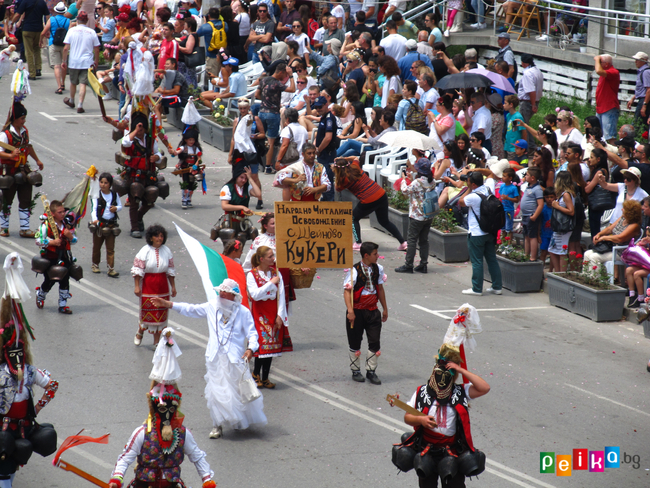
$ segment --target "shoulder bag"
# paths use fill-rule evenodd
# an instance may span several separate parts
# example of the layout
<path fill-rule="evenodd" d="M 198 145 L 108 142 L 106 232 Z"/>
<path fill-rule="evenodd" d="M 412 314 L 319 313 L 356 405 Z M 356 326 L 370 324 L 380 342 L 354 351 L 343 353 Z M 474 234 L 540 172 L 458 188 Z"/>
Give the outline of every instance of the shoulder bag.
<path fill-rule="evenodd" d="M 297 149 L 297 145 L 294 139 L 293 133 L 291 128 L 287 127 L 289 130 L 290 136 L 290 140 L 288 148 L 280 162 L 285 167 L 299 160 L 300 159 L 300 155 Z"/>
<path fill-rule="evenodd" d="M 607 190 L 598 185 L 597 185 L 588 196 L 589 211 L 594 212 L 602 212 L 615 208 L 618 193 Z"/>
<path fill-rule="evenodd" d="M 553 231 L 562 234 L 572 232 L 575 227 L 576 221 L 576 215 L 574 210 L 574 216 L 570 216 L 564 213 L 559 210 L 554 208 L 552 212 L 551 225 Z M 564 192 L 558 199 L 563 198 Z"/>

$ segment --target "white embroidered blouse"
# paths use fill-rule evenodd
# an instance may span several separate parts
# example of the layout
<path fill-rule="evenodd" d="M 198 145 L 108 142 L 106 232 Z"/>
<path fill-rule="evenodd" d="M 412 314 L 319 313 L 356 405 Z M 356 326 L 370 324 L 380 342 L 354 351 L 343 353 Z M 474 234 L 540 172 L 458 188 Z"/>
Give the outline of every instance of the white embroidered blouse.
<path fill-rule="evenodd" d="M 134 260 L 134 264 L 131 270 L 131 275 L 143 277 L 147 273 L 165 273 L 169 276 L 176 277 L 174 265 L 173 255 L 170 249 L 164 245 L 157 249 L 150 245 L 145 245 L 137 254 Z"/>

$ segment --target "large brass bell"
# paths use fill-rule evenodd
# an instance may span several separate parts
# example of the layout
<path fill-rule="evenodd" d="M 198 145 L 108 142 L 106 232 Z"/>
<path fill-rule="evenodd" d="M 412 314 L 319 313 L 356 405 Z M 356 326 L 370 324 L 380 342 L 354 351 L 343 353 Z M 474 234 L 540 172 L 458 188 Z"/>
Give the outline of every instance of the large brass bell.
<path fill-rule="evenodd" d="M 27 176 L 27 180 L 31 186 L 39 187 L 42 186 L 43 180 L 42 176 L 40 172 L 32 171 Z"/>
<path fill-rule="evenodd" d="M 130 184 L 129 191 L 130 195 L 134 197 L 135 198 L 141 198 L 144 194 L 145 190 L 144 186 L 140 183 L 136 182 L 134 182 Z"/>
<path fill-rule="evenodd" d="M 112 188 L 119 196 L 123 196 L 127 194 L 129 189 L 129 184 L 127 180 L 120 176 L 118 176 L 113 179 L 113 183 Z"/>
<path fill-rule="evenodd" d="M 169 184 L 165 181 L 158 181 L 157 186 L 159 191 L 159 195 L 162 199 L 166 199 L 169 195 L 170 191 Z"/>
<path fill-rule="evenodd" d="M 60 281 L 65 278 L 68 273 L 68 269 L 66 267 L 58 265 L 52 265 L 47 271 L 49 278 L 54 281 Z"/>
<path fill-rule="evenodd" d="M 12 187 L 14 183 L 14 177 L 9 175 L 4 175 L 6 176 L 0 176 L 0 189 L 8 189 Z"/>
<path fill-rule="evenodd" d="M 69 270 L 70 275 L 74 280 L 79 281 L 83 278 L 83 271 L 82 267 L 78 264 L 74 263 L 75 264 L 72 264 Z"/>
<path fill-rule="evenodd" d="M 47 271 L 51 264 L 49 260 L 39 255 L 37 255 L 32 258 L 31 267 L 32 271 L 39 273 L 44 273 Z"/>
<path fill-rule="evenodd" d="M 157 185 L 150 185 L 145 188 L 144 193 L 144 199 L 147 203 L 152 204 L 155 202 L 159 195 L 159 190 Z"/>

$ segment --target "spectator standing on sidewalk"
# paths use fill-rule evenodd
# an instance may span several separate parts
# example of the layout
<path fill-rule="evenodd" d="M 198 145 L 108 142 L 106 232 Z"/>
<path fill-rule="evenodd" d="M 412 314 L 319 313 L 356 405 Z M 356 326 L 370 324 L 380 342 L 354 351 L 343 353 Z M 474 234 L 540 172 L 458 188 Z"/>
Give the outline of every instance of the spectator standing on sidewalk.
<path fill-rule="evenodd" d="M 620 74 L 618 70 L 613 67 L 611 55 L 594 56 L 595 64 L 595 70 L 599 77 L 596 92 L 596 108 L 597 116 L 601 123 L 604 139 L 612 145 L 616 138 L 617 125 L 620 112 L 620 105 L 618 97 L 620 82 Z"/>
<path fill-rule="evenodd" d="M 472 287 L 461 292 L 466 295 L 482 296 L 484 271 L 483 264 L 484 258 L 487 263 L 493 286 L 489 288 L 485 292 L 502 295 L 502 280 L 501 271 L 496 256 L 496 237 L 483 231 L 479 225 L 482 199 L 479 195 L 487 196 L 489 191 L 488 187 L 484 185 L 483 175 L 475 171 L 470 173 L 467 182 L 471 192 L 460 198 L 460 206 L 469 208 L 468 219 L 469 232 L 468 243 L 470 259 L 472 264 Z"/>
<path fill-rule="evenodd" d="M 635 101 L 637 102 L 634 119 L 636 124 L 646 128 L 648 126 L 647 121 L 649 114 L 647 107 L 650 102 L 650 67 L 648 63 L 649 58 L 647 53 L 639 52 L 633 56 L 637 70 L 637 75 L 634 94 L 627 104 L 628 111 L 631 109 Z"/>
<path fill-rule="evenodd" d="M 523 69 L 522 77 L 518 87 L 519 110 L 525 121 L 528 125 L 533 114 L 537 113 L 539 101 L 543 94 L 543 76 L 540 70 L 535 65 L 532 55 L 528 54 L 521 55 L 521 65 Z"/>
<path fill-rule="evenodd" d="M 100 42 L 94 30 L 87 27 L 88 17 L 85 12 L 80 12 L 77 16 L 77 26 L 73 27 L 69 29 L 64 41 L 63 60 L 61 66 L 64 71 L 67 69 L 70 77 L 70 97 L 64 98 L 64 103 L 70 107 L 75 108 L 74 101 L 78 84 L 79 86 L 79 96 L 77 108 L 77 113 L 84 113 L 83 104 L 88 83 L 88 69 L 93 67 L 97 68 L 99 57 L 99 50 Z M 70 55 L 70 63 L 67 62 L 68 54 Z"/>
<path fill-rule="evenodd" d="M 22 40 L 24 47 L 26 60 L 28 65 L 29 79 L 34 80 L 41 75 L 42 63 L 40 45 L 40 39 L 44 26 L 44 19 L 48 20 L 50 13 L 47 5 L 44 0 L 21 0 L 17 4 L 13 18 L 13 22 L 16 23 L 24 13 L 24 17 L 20 26 L 22 33 Z"/>

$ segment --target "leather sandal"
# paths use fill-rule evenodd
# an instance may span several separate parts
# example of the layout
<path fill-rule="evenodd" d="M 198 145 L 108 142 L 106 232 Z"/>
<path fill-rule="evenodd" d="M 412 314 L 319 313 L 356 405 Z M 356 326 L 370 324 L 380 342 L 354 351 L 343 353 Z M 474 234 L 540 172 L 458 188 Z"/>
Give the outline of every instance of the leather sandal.
<path fill-rule="evenodd" d="M 61 85 L 55 92 L 57 94 L 62 94 L 64 89 Z"/>
<path fill-rule="evenodd" d="M 8 237 L 10 236 L 9 232 L 7 228 L 3 228 L 1 229 L 0 230 L 0 237 Z"/>
<path fill-rule="evenodd" d="M 35 232 L 31 230 L 27 229 L 29 230 L 20 230 L 19 235 L 23 238 L 34 238 L 35 236 Z"/>

